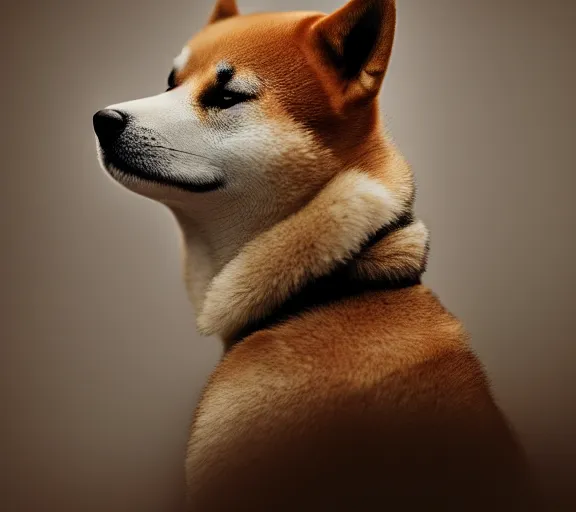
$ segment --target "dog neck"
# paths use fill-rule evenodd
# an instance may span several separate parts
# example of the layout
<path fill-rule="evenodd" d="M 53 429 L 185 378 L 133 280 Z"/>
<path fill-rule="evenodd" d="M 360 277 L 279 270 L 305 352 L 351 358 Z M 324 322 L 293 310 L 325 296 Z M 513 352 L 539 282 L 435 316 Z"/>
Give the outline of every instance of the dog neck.
<path fill-rule="evenodd" d="M 197 313 L 203 310 L 207 292 L 214 278 L 222 273 L 223 269 L 241 253 L 243 248 L 282 219 L 286 218 L 311 198 L 303 198 L 301 203 L 294 205 L 285 211 L 264 207 L 274 202 L 268 197 L 257 197 L 257 190 L 249 194 L 232 194 L 225 191 L 226 197 L 219 196 L 217 200 L 206 196 L 199 196 L 192 207 L 186 204 L 186 208 L 175 205 L 170 207 L 181 229 L 182 238 L 185 282 L 189 297 Z"/>
<path fill-rule="evenodd" d="M 238 199 L 229 216 L 209 208 L 208 202 L 198 206 L 204 214 L 192 216 L 174 210 L 183 232 L 185 255 L 185 272 L 190 296 L 198 314 L 197 322 L 201 333 L 208 335 L 217 334 L 226 340 L 232 339 L 249 326 L 266 318 L 314 281 L 345 269 L 347 276 L 358 283 L 387 280 L 402 282 L 407 279 L 419 278 L 425 267 L 428 244 L 428 233 L 424 225 L 411 217 L 412 204 L 404 192 L 386 187 L 382 180 L 366 172 L 351 170 L 339 173 L 312 199 L 279 222 L 270 218 L 264 223 L 261 212 L 253 212 Z"/>

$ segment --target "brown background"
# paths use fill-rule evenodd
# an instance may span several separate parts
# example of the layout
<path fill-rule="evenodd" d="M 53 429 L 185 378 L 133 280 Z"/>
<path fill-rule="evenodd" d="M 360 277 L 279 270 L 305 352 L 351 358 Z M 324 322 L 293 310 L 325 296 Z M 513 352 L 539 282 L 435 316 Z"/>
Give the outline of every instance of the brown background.
<path fill-rule="evenodd" d="M 197 337 L 181 281 L 177 228 L 166 210 L 115 185 L 97 167 L 90 115 L 107 104 L 161 92 L 173 59 L 187 38 L 202 25 L 210 9 L 209 1 L 176 0 L 22 1 L 3 2 L 1 35 L 8 64 L 2 65 L 2 266 L 1 343 L 2 387 L 2 509 L 12 512 L 44 510 L 96 512 L 171 512 L 178 507 L 183 450 L 192 406 L 219 354 L 219 342 Z M 433 232 L 432 256 L 427 280 L 472 332 L 474 345 L 492 376 L 497 397 L 522 436 L 543 486 L 554 496 L 569 492 L 576 468 L 576 426 L 575 187 L 576 2 L 569 0 L 399 0 L 399 36 L 382 103 L 391 131 L 416 170 L 419 186 L 418 210 Z M 244 0 L 243 10 L 309 8 L 330 11 L 339 5 L 335 0 Z"/>

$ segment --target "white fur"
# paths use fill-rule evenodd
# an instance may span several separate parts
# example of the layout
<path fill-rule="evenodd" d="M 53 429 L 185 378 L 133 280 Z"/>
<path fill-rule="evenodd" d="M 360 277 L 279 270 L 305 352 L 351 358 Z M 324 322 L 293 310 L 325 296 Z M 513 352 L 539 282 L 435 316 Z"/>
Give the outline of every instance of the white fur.
<path fill-rule="evenodd" d="M 358 171 L 349 171 L 339 175 L 312 201 L 301 210 L 273 227 L 246 245 L 242 250 L 214 279 L 209 287 L 201 314 L 198 320 L 199 328 L 206 334 L 230 335 L 248 323 L 264 316 L 312 278 L 318 277 L 332 270 L 337 264 L 350 258 L 370 236 L 383 226 L 393 221 L 400 210 L 400 204 L 383 184 Z"/>
<path fill-rule="evenodd" d="M 175 71 L 180 71 L 185 68 L 191 55 L 191 51 L 189 47 L 185 46 L 182 50 L 180 54 L 174 59 L 173 63 Z"/>

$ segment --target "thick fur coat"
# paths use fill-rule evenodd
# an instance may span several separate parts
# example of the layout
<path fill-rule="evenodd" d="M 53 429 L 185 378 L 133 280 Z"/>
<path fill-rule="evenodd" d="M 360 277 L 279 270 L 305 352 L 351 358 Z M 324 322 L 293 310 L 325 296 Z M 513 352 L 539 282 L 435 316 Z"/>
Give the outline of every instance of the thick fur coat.
<path fill-rule="evenodd" d="M 396 24 L 394 0 L 353 0 L 331 15 L 301 12 L 241 16 L 233 0 L 219 0 L 208 25 L 186 45 L 174 63 L 167 92 L 154 97 L 112 106 L 94 116 L 102 163 L 114 179 L 134 191 L 160 201 L 171 209 L 182 230 L 186 280 L 201 332 L 222 337 L 227 351 L 208 382 L 194 417 L 185 464 L 190 511 L 355 510 L 524 510 L 532 506 L 524 456 L 506 420 L 493 400 L 485 372 L 469 346 L 463 326 L 421 282 L 428 253 L 428 230 L 413 214 L 414 186 L 411 170 L 383 130 L 379 118 L 378 94 L 390 60 Z"/>

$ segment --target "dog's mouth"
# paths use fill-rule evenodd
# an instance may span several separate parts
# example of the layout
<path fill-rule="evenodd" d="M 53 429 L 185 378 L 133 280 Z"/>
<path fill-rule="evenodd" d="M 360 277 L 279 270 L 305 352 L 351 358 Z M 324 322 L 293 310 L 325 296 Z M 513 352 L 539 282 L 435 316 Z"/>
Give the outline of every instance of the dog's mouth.
<path fill-rule="evenodd" d="M 172 162 L 172 149 L 141 144 L 108 148 L 100 147 L 100 151 L 102 163 L 106 170 L 117 180 L 124 183 L 137 179 L 148 183 L 175 188 L 191 192 L 200 193 L 212 192 L 224 187 L 224 181 L 222 177 L 212 176 L 205 180 L 198 178 L 194 179 L 187 177 L 185 172 L 179 172 L 172 167 L 185 167 L 185 163 L 180 161 Z"/>
<path fill-rule="evenodd" d="M 171 147 L 157 134 L 150 130 L 132 127 L 128 115 L 115 111 L 101 111 L 94 116 L 94 126 L 99 144 L 99 152 L 102 165 L 113 178 L 128 187 L 136 181 L 198 193 L 212 192 L 224 187 L 223 173 L 205 157 Z"/>

